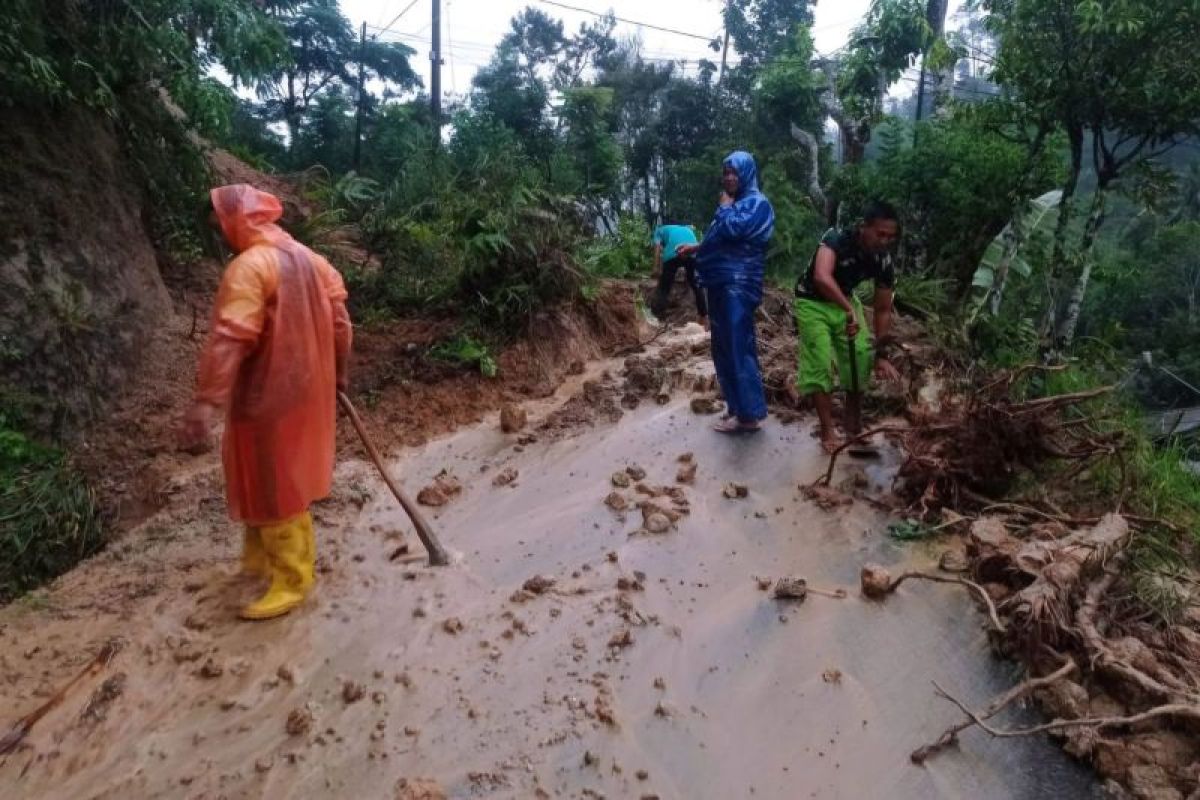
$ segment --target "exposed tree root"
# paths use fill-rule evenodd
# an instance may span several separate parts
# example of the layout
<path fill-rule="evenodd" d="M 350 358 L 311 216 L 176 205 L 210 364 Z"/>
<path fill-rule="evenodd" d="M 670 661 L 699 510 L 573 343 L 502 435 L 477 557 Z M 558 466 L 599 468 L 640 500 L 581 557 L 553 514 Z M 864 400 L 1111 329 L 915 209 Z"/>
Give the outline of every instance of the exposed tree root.
<path fill-rule="evenodd" d="M 977 713 L 971 710 L 961 701 L 949 694 L 935 682 L 933 683 L 938 695 L 957 706 L 971 721 L 967 726 L 976 725 L 993 737 L 1002 738 L 1022 737 L 1074 728 L 1088 727 L 1098 730 L 1114 727 L 1135 725 L 1164 717 L 1185 718 L 1200 721 L 1200 706 L 1192 704 L 1169 704 L 1154 707 L 1144 712 L 1127 716 L 1101 717 L 1070 720 L 1058 720 L 1024 729 L 1008 730 L 999 729 L 989 726 L 985 721 L 988 715 Z"/>
<path fill-rule="evenodd" d="M 1077 666 L 1073 660 L 1068 660 L 1058 669 L 1044 677 L 1027 679 L 995 699 L 978 713 L 964 711 L 969 719 L 949 727 L 934 743 L 925 745 L 913 752 L 910 757 L 914 764 L 922 764 L 931 756 L 955 743 L 960 732 L 975 725 L 982 725 L 983 721 L 991 718 L 1015 702 L 1076 672 Z M 934 683 L 940 694 L 949 697 Z"/>
<path fill-rule="evenodd" d="M 982 600 L 986 607 L 993 627 L 998 633 L 1004 633 L 1008 630 L 1000 618 L 995 604 L 985 589 L 980 585 L 964 578 L 939 575 L 915 571 L 904 572 L 879 590 L 867 577 L 868 570 L 881 568 L 864 568 L 863 583 L 863 593 L 875 599 L 894 593 L 902 583 L 911 579 L 915 579 L 946 584 L 956 584 L 966 587 Z"/>

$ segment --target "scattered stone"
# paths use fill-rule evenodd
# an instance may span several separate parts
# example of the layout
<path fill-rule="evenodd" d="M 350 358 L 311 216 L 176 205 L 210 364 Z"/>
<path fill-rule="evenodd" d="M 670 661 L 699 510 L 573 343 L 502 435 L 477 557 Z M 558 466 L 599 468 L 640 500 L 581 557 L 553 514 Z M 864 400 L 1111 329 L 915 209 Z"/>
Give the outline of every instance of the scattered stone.
<path fill-rule="evenodd" d="M 768 591 L 771 587 L 773 580 L 768 577 L 756 577 L 755 579 L 757 586 L 760 591 Z"/>
<path fill-rule="evenodd" d="M 660 677 L 656 677 L 653 682 L 653 688 L 660 690 L 666 690 L 666 683 L 664 678 Z"/>
<path fill-rule="evenodd" d="M 456 635 L 466 629 L 464 624 L 458 617 L 453 617 L 444 621 L 442 627 L 445 632 L 452 635 Z"/>
<path fill-rule="evenodd" d="M 462 489 L 461 483 L 447 472 L 444 471 L 434 478 L 434 482 L 420 490 L 417 499 L 418 503 L 432 507 L 438 507 L 446 505 L 451 499 L 461 493 Z"/>
<path fill-rule="evenodd" d="M 630 476 L 626 471 L 614 472 L 610 479 L 613 486 L 617 488 L 628 488 L 633 484 Z"/>
<path fill-rule="evenodd" d="M 493 486 L 502 487 L 513 484 L 519 478 L 519 471 L 515 468 L 510 466 L 505 468 L 492 479 Z"/>
<path fill-rule="evenodd" d="M 657 703 L 654 713 L 656 716 L 666 719 L 671 718 L 674 714 L 671 708 L 662 702 Z"/>
<path fill-rule="evenodd" d="M 633 481 L 643 481 L 646 477 L 647 474 L 645 469 L 637 465 L 632 465 L 626 468 L 626 472 Z"/>
<path fill-rule="evenodd" d="M 427 609 L 422 605 L 418 605 L 413 609 L 412 616 L 418 619 L 427 617 L 428 613 Z"/>
<path fill-rule="evenodd" d="M 178 664 L 194 662 L 199 660 L 203 655 L 204 651 L 189 646 L 185 646 L 174 652 L 173 657 L 174 661 Z"/>
<path fill-rule="evenodd" d="M 198 671 L 200 677 L 208 679 L 214 679 L 223 675 L 225 670 L 223 666 L 210 658 L 204 664 Z"/>
<path fill-rule="evenodd" d="M 723 403 L 711 398 L 698 397 L 692 399 L 690 405 L 692 412 L 699 415 L 709 415 L 717 413 L 721 411 L 723 407 Z"/>
<path fill-rule="evenodd" d="M 872 599 L 879 599 L 887 595 L 891 584 L 891 577 L 889 572 L 883 567 L 876 565 L 867 565 L 862 568 L 860 579 L 862 595 Z"/>
<path fill-rule="evenodd" d="M 183 624 L 185 628 L 198 632 L 206 631 L 210 626 L 210 622 L 202 617 L 199 613 L 193 613 L 186 618 Z"/>
<path fill-rule="evenodd" d="M 274 758 L 267 756 L 255 760 L 255 770 L 260 773 L 264 773 L 270 771 L 274 765 Z"/>
<path fill-rule="evenodd" d="M 94 722 L 103 722 L 107 717 L 107 713 L 112 703 L 124 693 L 127 677 L 125 673 L 121 672 L 107 679 L 94 691 L 80 715 L 84 719 Z"/>
<path fill-rule="evenodd" d="M 415 779 L 401 778 L 396 785 L 395 800 L 447 800 L 447 795 L 439 783 L 431 779 L 423 778 Z"/>
<path fill-rule="evenodd" d="M 649 778 L 649 774 L 647 770 L 641 769 L 635 773 L 638 780 L 643 782 Z"/>
<path fill-rule="evenodd" d="M 626 628 L 611 637 L 608 643 L 608 647 L 613 648 L 623 648 L 631 646 L 634 642 L 631 630 Z"/>
<path fill-rule="evenodd" d="M 617 580 L 617 589 L 621 591 L 644 591 L 644 587 L 643 583 L 635 578 L 631 579 L 623 576 Z"/>
<path fill-rule="evenodd" d="M 853 504 L 852 498 L 837 490 L 827 486 L 815 485 L 810 485 L 802 488 L 803 495 L 823 510 L 830 511 Z"/>
<path fill-rule="evenodd" d="M 647 532 L 654 534 L 662 534 L 668 532 L 671 528 L 672 524 L 670 518 L 662 513 L 655 512 L 647 515 L 644 520 L 644 526 Z"/>
<path fill-rule="evenodd" d="M 616 717 L 611 704 L 609 692 L 601 691 L 594 700 L 594 711 L 596 718 L 608 725 L 613 726 L 617 725 Z"/>
<path fill-rule="evenodd" d="M 294 709 L 289 715 L 286 722 L 286 731 L 289 736 L 301 736 L 310 732 L 314 721 L 313 713 L 309 707 L 305 707 Z"/>
<path fill-rule="evenodd" d="M 732 482 L 725 485 L 723 490 L 723 494 L 726 498 L 733 499 L 742 499 L 748 497 L 748 487 L 742 484 Z"/>
<path fill-rule="evenodd" d="M 841 671 L 835 668 L 830 668 L 822 672 L 822 679 L 825 683 L 830 684 L 840 685 L 843 675 Z"/>
<path fill-rule="evenodd" d="M 678 457 L 677 461 L 684 464 L 691 463 L 694 459 L 694 454 L 691 452 L 686 452 Z"/>
<path fill-rule="evenodd" d="M 629 505 L 627 498 L 618 492 L 614 491 L 609 494 L 605 499 L 605 505 L 611 509 L 618 512 L 622 512 L 628 509 Z"/>
<path fill-rule="evenodd" d="M 421 731 L 420 728 L 410 725 L 406 725 L 403 730 L 405 735 L 411 737 L 415 737 L 419 735 Z"/>
<path fill-rule="evenodd" d="M 537 595 L 524 589 L 517 589 L 509 598 L 510 602 L 521 604 L 534 599 Z"/>
<path fill-rule="evenodd" d="M 541 575 L 536 575 L 525 581 L 522 588 L 526 591 L 536 595 L 541 595 L 545 593 L 555 586 L 557 581 L 555 579 L 546 577 Z"/>
<path fill-rule="evenodd" d="M 774 599 L 793 600 L 802 601 L 806 599 L 808 592 L 807 582 L 804 578 L 798 577 L 785 577 L 778 580 L 775 586 L 774 595 Z"/>
<path fill-rule="evenodd" d="M 394 682 L 408 689 L 413 688 L 413 681 L 410 675 L 406 672 L 395 674 L 394 678 Z"/>
<path fill-rule="evenodd" d="M 362 699 L 366 693 L 365 687 L 361 684 L 353 681 L 348 680 L 343 683 L 342 692 L 342 700 L 348 705 L 356 702 Z"/>
<path fill-rule="evenodd" d="M 526 410 L 513 404 L 503 406 L 500 413 L 500 418 L 501 430 L 505 433 L 514 433 L 522 430 L 528 425 L 528 416 Z"/>
<path fill-rule="evenodd" d="M 676 482 L 689 485 L 694 483 L 698 466 L 693 460 L 681 465 L 677 472 Z"/>
<path fill-rule="evenodd" d="M 609 551 L 606 556 L 607 560 L 612 563 L 618 563 L 618 555 L 616 551 Z"/>
<path fill-rule="evenodd" d="M 590 750 L 586 750 L 584 755 L 583 762 L 585 766 L 592 766 L 598 763 L 598 759 Z"/>

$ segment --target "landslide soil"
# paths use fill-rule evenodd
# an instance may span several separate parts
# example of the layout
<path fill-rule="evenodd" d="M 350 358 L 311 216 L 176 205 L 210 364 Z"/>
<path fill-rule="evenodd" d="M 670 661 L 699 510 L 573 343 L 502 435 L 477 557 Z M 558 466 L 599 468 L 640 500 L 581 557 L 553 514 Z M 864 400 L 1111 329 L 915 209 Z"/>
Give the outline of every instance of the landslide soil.
<path fill-rule="evenodd" d="M 422 438 L 482 419 L 394 454 L 394 471 L 413 493 L 444 473 L 464 487 L 443 506 L 425 510 L 458 561 L 450 568 L 427 569 L 408 522 L 371 469 L 345 441 L 332 498 L 317 505 L 319 586 L 305 606 L 283 619 L 257 624 L 239 622 L 235 611 L 262 587 L 236 573 L 240 531 L 226 519 L 215 458 L 177 462 L 164 476 L 161 507 L 106 551 L 50 586 L 0 611 L 0 725 L 29 712 L 81 670 L 108 640 L 123 644 L 112 663 L 77 686 L 0 765 L 4 794 L 23 797 L 407 797 L 436 783 L 447 797 L 864 798 L 1008 798 L 1093 796 L 1093 779 L 1046 740 L 995 742 L 968 731 L 960 748 L 919 769 L 907 762 L 910 751 L 959 717 L 953 709 L 930 703 L 932 676 L 978 706 L 1012 683 L 1005 667 L 989 658 L 980 619 L 951 587 L 918 587 L 878 606 L 852 591 L 864 561 L 900 566 L 913 558 L 881 534 L 885 520 L 864 503 L 822 510 L 798 489 L 826 465 L 808 426 L 772 419 L 756 437 L 724 439 L 689 408 L 693 396 L 712 397 L 704 334 L 694 325 L 663 335 L 647 354 L 589 362 L 543 399 L 527 401 L 529 427 L 506 435 L 486 405 L 526 387 L 490 388 L 468 382 L 425 395 L 418 382 L 382 379 L 371 407 L 375 430 L 403 442 L 410 423 Z M 851 588 L 846 600 L 812 594 L 802 602 L 776 599 L 762 587 L 784 576 L 804 576 L 813 589 Z M 835 482 L 847 491 L 886 484 L 892 458 L 875 466 L 840 469 Z M 565 360 L 543 377 L 547 385 L 576 370 Z M 661 512 L 666 532 L 649 535 L 642 522 Z M 746 487 L 745 493 L 723 491 L 732 480 Z M 919 552 L 918 567 L 937 556 Z"/>

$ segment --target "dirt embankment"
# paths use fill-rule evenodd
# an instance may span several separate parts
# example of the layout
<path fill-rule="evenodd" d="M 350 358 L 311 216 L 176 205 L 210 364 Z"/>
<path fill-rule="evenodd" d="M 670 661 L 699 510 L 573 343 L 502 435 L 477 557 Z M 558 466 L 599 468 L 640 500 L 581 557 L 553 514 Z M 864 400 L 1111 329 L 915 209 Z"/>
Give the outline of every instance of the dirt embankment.
<path fill-rule="evenodd" d="M 0 401 L 13 401 L 32 418 L 28 421 L 49 434 L 69 436 L 104 415 L 106 399 L 120 392 L 136 369 L 148 342 L 171 313 L 171 303 L 144 220 L 146 204 L 109 120 L 79 109 L 31 110 L 0 106 L 0 258 Z"/>

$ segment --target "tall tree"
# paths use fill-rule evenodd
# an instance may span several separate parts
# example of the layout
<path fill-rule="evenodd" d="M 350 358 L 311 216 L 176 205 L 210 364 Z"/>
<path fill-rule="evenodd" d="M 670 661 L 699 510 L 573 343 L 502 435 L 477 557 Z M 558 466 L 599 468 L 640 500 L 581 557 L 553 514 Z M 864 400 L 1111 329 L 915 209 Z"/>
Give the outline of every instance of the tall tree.
<path fill-rule="evenodd" d="M 357 62 L 362 58 L 366 79 L 402 90 L 417 88 L 422 84 L 408 61 L 416 51 L 406 45 L 370 39 L 363 45 L 335 0 L 304 0 L 300 3 L 284 2 L 268 3 L 268 11 L 283 31 L 288 43 L 291 58 L 256 85 L 259 96 L 265 99 L 268 114 L 286 123 L 292 143 L 297 141 L 306 115 L 316 99 L 328 89 L 357 90 Z"/>
<path fill-rule="evenodd" d="M 1200 59 L 1179 57 L 1190 50 L 1200 35 L 1200 3 L 1182 0 L 984 0 L 999 41 L 995 79 L 1014 93 L 1039 117 L 1064 130 L 1069 144 L 1069 167 L 1064 183 L 1048 277 L 1051 292 L 1042 331 L 1050 337 L 1053 351 L 1060 352 L 1072 343 L 1093 269 L 1092 250 L 1104 219 L 1110 189 L 1119 179 L 1200 128 Z M 1082 227 L 1072 239 L 1075 199 L 1086 162 L 1091 167 L 1096 183 Z"/>

